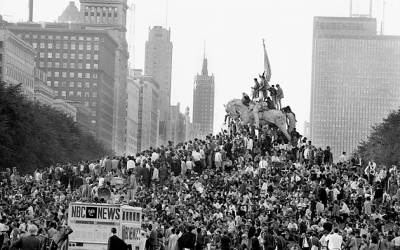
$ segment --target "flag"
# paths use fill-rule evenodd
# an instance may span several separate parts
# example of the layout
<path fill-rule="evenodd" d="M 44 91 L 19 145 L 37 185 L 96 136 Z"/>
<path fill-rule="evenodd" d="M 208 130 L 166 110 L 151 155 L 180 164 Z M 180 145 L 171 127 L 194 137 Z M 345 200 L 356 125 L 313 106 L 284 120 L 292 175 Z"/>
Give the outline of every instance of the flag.
<path fill-rule="evenodd" d="M 269 82 L 271 78 L 271 74 L 272 75 L 270 63 L 268 57 L 265 46 L 265 42 L 263 38 L 264 55 L 264 72 L 266 81 Z"/>

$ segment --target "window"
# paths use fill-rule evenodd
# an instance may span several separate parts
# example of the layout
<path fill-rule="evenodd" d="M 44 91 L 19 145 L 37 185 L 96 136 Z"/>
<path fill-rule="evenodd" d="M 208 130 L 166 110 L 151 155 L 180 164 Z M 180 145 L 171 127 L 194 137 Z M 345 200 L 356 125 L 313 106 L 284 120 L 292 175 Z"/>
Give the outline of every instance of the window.
<path fill-rule="evenodd" d="M 94 126 L 96 124 L 96 120 L 92 120 L 91 122 Z"/>
<path fill-rule="evenodd" d="M 52 62 L 47 62 L 47 67 L 50 68 L 52 67 Z"/>
<path fill-rule="evenodd" d="M 99 45 L 97 44 L 94 45 L 94 50 L 97 51 L 99 50 Z"/>
<path fill-rule="evenodd" d="M 40 48 L 43 49 L 45 48 L 45 44 L 44 43 L 40 43 Z"/>
<path fill-rule="evenodd" d="M 52 43 L 48 43 L 48 49 L 52 49 L 53 48 L 53 44 Z"/>
<path fill-rule="evenodd" d="M 68 54 L 67 53 L 63 53 L 63 59 L 68 59 Z"/>
<path fill-rule="evenodd" d="M 51 71 L 47 71 L 47 77 L 51 77 L 52 76 L 52 72 Z"/>
<path fill-rule="evenodd" d="M 68 68 L 68 66 L 67 62 L 64 62 L 63 64 L 63 68 Z"/>
<path fill-rule="evenodd" d="M 83 54 L 78 54 L 78 59 L 83 59 Z"/>
<path fill-rule="evenodd" d="M 67 87 L 67 85 L 66 81 L 62 81 L 61 85 L 63 86 L 61 87 Z"/>
<path fill-rule="evenodd" d="M 75 50 L 76 49 L 76 45 L 77 44 L 73 43 L 71 45 L 71 50 Z"/>
<path fill-rule="evenodd" d="M 61 94 L 62 97 L 66 97 L 66 91 L 62 91 Z"/>
<path fill-rule="evenodd" d="M 74 96 L 74 91 L 69 91 L 69 96 L 72 97 Z"/>
<path fill-rule="evenodd" d="M 75 54 L 70 54 L 70 59 L 75 59 Z"/>
<path fill-rule="evenodd" d="M 89 82 L 85 82 L 85 86 L 86 88 L 90 88 L 90 83 Z"/>
<path fill-rule="evenodd" d="M 90 60 L 91 58 L 91 54 L 86 54 L 86 60 Z"/>
<path fill-rule="evenodd" d="M 79 50 L 83 50 L 83 45 L 84 44 L 80 43 L 78 48 Z"/>
<path fill-rule="evenodd" d="M 56 49 L 60 49 L 61 48 L 61 44 L 59 43 L 60 42 L 56 43 L 56 47 L 55 45 Z"/>
<path fill-rule="evenodd" d="M 61 67 L 60 66 L 60 63 L 59 62 L 55 62 L 55 63 L 54 67 L 57 68 Z"/>
<path fill-rule="evenodd" d="M 86 46 L 86 50 L 90 51 L 92 48 L 91 49 L 91 44 L 87 44 Z"/>
<path fill-rule="evenodd" d="M 75 72 L 70 72 L 70 78 L 74 78 L 75 76 Z"/>
<path fill-rule="evenodd" d="M 51 87 L 52 82 L 49 80 L 47 82 L 47 86 Z"/>
<path fill-rule="evenodd" d="M 95 101 L 92 102 L 92 107 L 97 107 L 97 102 Z"/>
<path fill-rule="evenodd" d="M 85 78 L 89 79 L 90 77 L 90 73 L 85 73 Z"/>
<path fill-rule="evenodd" d="M 97 92 L 93 91 L 95 92 L 92 92 L 92 96 L 93 98 L 97 98 Z"/>
<path fill-rule="evenodd" d="M 36 43 L 32 43 L 33 48 L 37 49 L 37 43 L 35 42 Z"/>
<path fill-rule="evenodd" d="M 84 105 L 88 107 L 89 106 L 89 102 L 87 100 L 86 102 L 85 100 Z"/>
<path fill-rule="evenodd" d="M 58 96 L 59 94 L 60 93 L 56 90 L 53 92 L 54 96 Z"/>
<path fill-rule="evenodd" d="M 65 78 L 67 77 L 67 72 L 62 72 L 62 77 Z"/>
<path fill-rule="evenodd" d="M 93 64 L 93 69 L 98 69 L 98 64 Z"/>
<path fill-rule="evenodd" d="M 89 92 L 85 92 L 85 96 L 83 97 L 87 98 L 90 97 Z"/>
<path fill-rule="evenodd" d="M 39 55 L 40 58 L 44 58 L 44 52 L 40 52 Z"/>
<path fill-rule="evenodd" d="M 98 74 L 97 73 L 93 73 L 93 79 L 98 79 Z"/>
<path fill-rule="evenodd" d="M 97 88 L 97 82 L 93 82 L 92 85 L 93 88 Z"/>
<path fill-rule="evenodd" d="M 78 69 L 82 69 L 83 67 L 83 63 L 78 63 Z"/>
<path fill-rule="evenodd" d="M 97 116 L 97 111 L 92 111 L 92 116 Z"/>
<path fill-rule="evenodd" d="M 85 65 L 86 69 L 90 69 L 91 66 L 90 63 L 86 63 L 86 67 Z"/>
<path fill-rule="evenodd" d="M 94 60 L 98 60 L 98 54 L 94 54 Z"/>
<path fill-rule="evenodd" d="M 78 88 L 82 88 L 82 82 L 77 82 L 77 86 Z"/>
<path fill-rule="evenodd" d="M 75 63 L 70 63 L 70 68 L 75 68 Z"/>
<path fill-rule="evenodd" d="M 68 50 L 68 44 L 66 43 L 63 44 L 63 49 L 66 50 Z"/>
<path fill-rule="evenodd" d="M 77 97 L 81 97 L 81 93 L 83 93 L 81 91 L 77 91 Z"/>
<path fill-rule="evenodd" d="M 59 72 L 55 71 L 57 72 L 54 72 L 54 77 L 59 77 Z"/>
<path fill-rule="evenodd" d="M 74 82 L 69 82 L 69 87 L 74 87 L 75 83 L 74 85 Z"/>
<path fill-rule="evenodd" d="M 78 78 L 82 78 L 82 73 L 80 71 L 77 75 Z"/>
<path fill-rule="evenodd" d="M 44 67 L 44 62 L 42 61 L 40 62 L 39 63 L 39 67 Z"/>
<path fill-rule="evenodd" d="M 55 58 L 58 59 L 60 58 L 60 53 L 56 52 L 55 54 Z"/>
<path fill-rule="evenodd" d="M 47 57 L 50 58 L 52 58 L 53 53 L 52 55 L 52 53 L 48 53 Z"/>
<path fill-rule="evenodd" d="M 69 39 L 68 36 L 64 36 L 63 39 L 64 40 L 68 40 Z"/>

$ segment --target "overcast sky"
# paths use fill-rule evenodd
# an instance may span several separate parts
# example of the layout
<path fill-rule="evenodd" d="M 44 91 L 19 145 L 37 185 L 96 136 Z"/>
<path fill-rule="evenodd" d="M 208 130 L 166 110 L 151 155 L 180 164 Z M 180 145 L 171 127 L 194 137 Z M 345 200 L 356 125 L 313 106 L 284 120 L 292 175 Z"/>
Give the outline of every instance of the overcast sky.
<path fill-rule="evenodd" d="M 128 0 L 129 5 L 135 4 L 135 16 L 128 20 L 127 28 L 134 27 L 134 36 L 127 32 L 128 43 L 134 42 L 135 50 L 134 58 L 135 68 L 143 68 L 145 42 L 148 38 L 148 28 L 154 26 L 166 26 L 171 29 L 171 38 L 173 45 L 172 88 L 172 106 L 180 101 L 182 112 L 187 105 L 192 111 L 194 76 L 201 71 L 204 43 L 206 39 L 206 56 L 208 60 L 208 72 L 214 74 L 216 89 L 214 133 L 219 131 L 225 114 L 223 104 L 234 98 L 240 98 L 242 92 L 250 93 L 250 89 L 253 84 L 253 78 L 263 71 L 263 55 L 262 38 L 266 39 L 266 45 L 272 69 L 271 84 L 280 84 L 284 92 L 283 106 L 290 105 L 296 114 L 298 122 L 298 131 L 302 134 L 304 121 L 309 120 L 311 77 L 311 60 L 313 16 L 328 16 L 349 17 L 350 0 L 169 0 L 167 5 L 167 0 Z M 69 0 L 34 0 L 34 21 L 55 21 L 68 4 Z M 26 21 L 28 17 L 28 0 L 0 0 L 0 14 L 12 16 L 11 21 Z M 385 35 L 400 35 L 400 0 L 386 0 Z M 369 8 L 369 0 L 353 0 L 353 13 L 367 13 Z M 373 17 L 381 20 L 382 9 L 381 0 L 373 0 Z M 79 8 L 79 0 L 75 0 L 76 4 Z"/>

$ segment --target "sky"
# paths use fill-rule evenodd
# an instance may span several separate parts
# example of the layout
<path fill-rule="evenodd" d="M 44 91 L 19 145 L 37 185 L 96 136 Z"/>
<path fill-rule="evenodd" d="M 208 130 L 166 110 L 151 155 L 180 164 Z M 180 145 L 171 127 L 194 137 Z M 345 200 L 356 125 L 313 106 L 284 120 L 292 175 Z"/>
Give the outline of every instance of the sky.
<path fill-rule="evenodd" d="M 241 98 L 243 92 L 250 94 L 253 79 L 263 72 L 263 51 L 262 40 L 264 38 L 272 70 L 271 84 L 280 84 L 284 92 L 283 106 L 289 105 L 296 114 L 298 131 L 302 134 L 304 121 L 309 121 L 311 84 L 312 37 L 314 16 L 327 16 L 348 17 L 350 13 L 350 0 L 199 0 L 128 0 L 128 6 L 134 5 L 135 12 L 127 21 L 127 39 L 129 44 L 134 46 L 134 53 L 130 60 L 135 68 L 144 68 L 145 46 L 149 29 L 154 26 L 162 26 L 171 29 L 171 40 L 173 44 L 172 85 L 172 106 L 180 101 L 182 113 L 187 105 L 192 111 L 194 78 L 196 74 L 201 72 L 205 40 L 206 42 L 205 54 L 208 61 L 208 71 L 215 76 L 215 91 L 214 132 L 219 132 L 225 115 L 223 104 L 234 98 Z M 70 0 L 34 0 L 34 14 L 33 21 L 55 21 L 68 4 Z M 28 20 L 28 0 L 0 0 L 0 15 L 8 15 L 3 18 L 15 22 Z M 385 0 L 384 35 L 400 35 L 400 0 Z M 366 14 L 369 9 L 369 0 L 353 0 L 353 13 Z M 382 12 L 382 0 L 373 0 L 372 16 L 381 22 Z M 75 0 L 76 6 L 80 7 L 79 0 Z"/>

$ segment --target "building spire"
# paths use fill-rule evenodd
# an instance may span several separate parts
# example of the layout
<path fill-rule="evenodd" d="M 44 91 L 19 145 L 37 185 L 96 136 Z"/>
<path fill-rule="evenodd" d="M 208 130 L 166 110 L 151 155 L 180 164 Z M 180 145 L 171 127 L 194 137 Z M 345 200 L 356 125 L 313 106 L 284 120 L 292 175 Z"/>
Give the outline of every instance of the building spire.
<path fill-rule="evenodd" d="M 202 74 L 204 76 L 208 76 L 207 62 L 206 55 L 206 41 L 204 41 L 204 55 L 203 59 Z"/>

